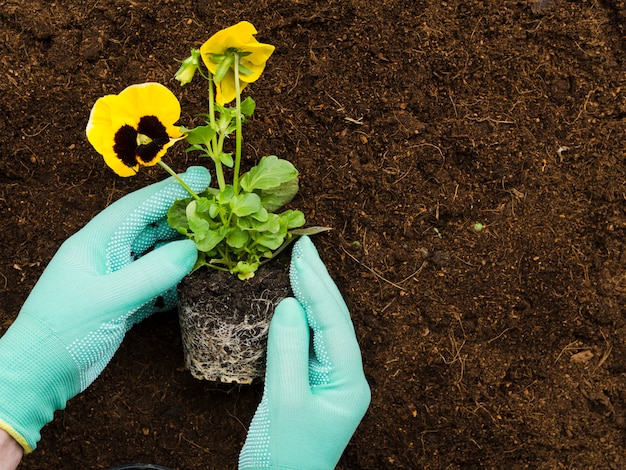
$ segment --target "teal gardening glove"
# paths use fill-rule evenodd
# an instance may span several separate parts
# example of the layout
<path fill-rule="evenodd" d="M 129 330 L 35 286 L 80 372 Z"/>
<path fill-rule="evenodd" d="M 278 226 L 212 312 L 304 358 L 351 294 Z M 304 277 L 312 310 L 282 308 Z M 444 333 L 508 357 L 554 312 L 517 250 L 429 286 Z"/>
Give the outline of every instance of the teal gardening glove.
<path fill-rule="evenodd" d="M 34 449 L 40 437 L 40 429 L 52 420 L 55 410 L 64 409 L 67 401 L 88 387 L 102 371 L 117 350 L 126 332 L 134 325 L 158 309 L 169 309 L 176 303 L 175 286 L 192 269 L 197 257 L 197 250 L 191 240 L 163 242 L 175 238 L 175 232 L 167 226 L 165 218 L 168 208 L 174 201 L 188 196 L 186 191 L 172 178 L 162 181 L 130 194 L 108 207 L 62 245 L 47 267 L 23 306 L 16 320 L 0 340 L 0 426 L 19 442 L 27 453 Z M 182 177 L 194 191 L 201 192 L 210 184 L 210 175 L 204 167 L 191 167 Z M 145 254 L 148 249 L 164 244 Z"/>
<path fill-rule="evenodd" d="M 250 426 L 245 444 L 239 458 L 239 469 L 333 469 L 370 404 L 370 390 L 364 375 L 360 351 L 348 310 L 339 291 L 330 277 L 309 237 L 302 237 L 294 246 L 290 273 L 292 286 L 296 298 L 287 298 L 278 305 L 270 325 L 265 386 L 263 397 Z M 313 333 L 312 349 L 310 347 L 309 326 Z"/>

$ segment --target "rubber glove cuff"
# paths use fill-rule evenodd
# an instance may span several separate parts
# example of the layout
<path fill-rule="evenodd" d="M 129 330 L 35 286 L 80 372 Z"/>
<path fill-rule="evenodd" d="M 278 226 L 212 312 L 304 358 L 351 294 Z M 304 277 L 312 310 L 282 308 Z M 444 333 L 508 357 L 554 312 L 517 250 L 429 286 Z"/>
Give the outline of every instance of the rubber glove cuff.
<path fill-rule="evenodd" d="M 2 362 L 0 369 L 0 397 L 13 397 L 9 400 L 0 402 L 0 414 L 5 420 L 0 419 L 0 427 L 9 433 L 24 449 L 25 453 L 32 452 L 40 438 L 40 429 L 53 419 L 54 410 L 65 409 L 67 400 L 80 392 L 79 374 L 74 362 L 66 348 L 53 332 L 39 321 L 22 312 L 0 340 L 0 355 Z M 38 361 L 33 361 L 33 356 L 39 357 Z M 46 354 L 39 353 L 46 350 Z"/>

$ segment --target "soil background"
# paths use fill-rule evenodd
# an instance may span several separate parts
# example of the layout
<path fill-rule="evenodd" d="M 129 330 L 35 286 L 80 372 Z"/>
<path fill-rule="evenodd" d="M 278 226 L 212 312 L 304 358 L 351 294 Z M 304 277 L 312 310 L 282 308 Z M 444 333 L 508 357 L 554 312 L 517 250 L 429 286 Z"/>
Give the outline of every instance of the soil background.
<path fill-rule="evenodd" d="M 262 78 L 246 89 L 259 106 L 245 130 L 246 165 L 269 153 L 290 159 L 301 172 L 301 191 L 291 205 L 303 210 L 312 224 L 335 228 L 314 240 L 351 309 L 373 395 L 371 406 L 340 461 L 340 469 L 542 469 L 626 469 L 626 2 L 622 0 L 556 0 L 537 12 L 530 1 L 488 0 L 261 0 L 257 1 L 157 0 L 0 0 L 0 205 L 0 328 L 5 331 L 58 246 L 112 201 L 165 176 L 154 167 L 128 180 L 116 176 L 88 144 L 83 131 L 96 98 L 144 81 L 161 81 L 180 97 L 184 112 L 181 123 L 190 125 L 205 106 L 201 82 L 181 88 L 173 78 L 180 61 L 217 30 L 247 19 L 259 29 L 258 39 L 277 47 Z M 133 329 L 104 373 L 45 428 L 38 450 L 24 459 L 23 469 L 103 469 L 122 462 L 147 461 L 179 469 L 234 469 L 263 385 L 241 387 L 196 381 L 184 368 L 176 313 L 156 315 Z M 178 145 L 166 161 L 178 171 L 201 161 Z"/>

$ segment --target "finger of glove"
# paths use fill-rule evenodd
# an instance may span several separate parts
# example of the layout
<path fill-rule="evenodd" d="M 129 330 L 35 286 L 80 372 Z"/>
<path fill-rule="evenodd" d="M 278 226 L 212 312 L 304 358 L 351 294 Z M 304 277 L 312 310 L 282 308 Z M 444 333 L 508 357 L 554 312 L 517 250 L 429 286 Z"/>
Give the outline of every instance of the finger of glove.
<path fill-rule="evenodd" d="M 174 239 L 179 233 L 170 227 L 166 218 L 165 217 L 157 221 L 146 226 L 137 236 L 133 241 L 131 247 L 131 255 L 136 258 L 142 255 L 147 251 L 152 248 L 160 242 Z"/>
<path fill-rule="evenodd" d="M 107 267 L 111 273 L 132 261 L 131 246 L 137 236 L 149 225 L 163 218 L 174 201 L 190 196 L 186 190 L 176 181 L 171 177 L 166 180 L 146 188 L 152 190 L 151 194 L 146 192 L 145 197 L 127 216 L 112 236 L 106 251 L 107 257 Z M 180 177 L 195 191 L 200 192 L 206 188 L 210 182 L 210 175 L 205 167 L 192 167 Z"/>
<path fill-rule="evenodd" d="M 147 318 L 156 313 L 168 311 L 174 309 L 177 305 L 178 301 L 176 288 L 173 288 L 160 294 L 156 297 L 150 300 L 130 315 L 126 323 L 126 331 L 130 330 L 135 325 Z"/>
<path fill-rule="evenodd" d="M 167 243 L 117 271 L 106 276 L 106 292 L 103 293 L 111 311 L 120 311 L 124 312 L 133 311 L 152 299 L 175 287 L 185 275 L 189 273 L 197 259 L 197 248 L 192 240 L 181 240 Z"/>
<path fill-rule="evenodd" d="M 309 346 L 310 341 L 308 324 L 304 310 L 295 298 L 285 298 L 277 306 L 271 321 L 268 337 L 266 377 L 266 391 L 272 401 L 277 401 L 282 407 L 289 401 L 300 400 L 310 393 L 308 368 Z"/>
<path fill-rule="evenodd" d="M 313 362 L 314 372 L 317 376 L 314 380 L 320 383 L 328 382 L 333 378 L 363 376 L 360 350 L 348 309 L 336 285 L 329 275 L 312 242 L 308 237 L 301 237 L 293 248 L 292 261 L 290 272 L 292 288 L 296 297 L 305 310 L 310 325 L 314 332 L 314 349 L 317 363 Z"/>
<path fill-rule="evenodd" d="M 123 223 L 128 223 L 135 213 L 146 213 L 144 217 L 131 221 L 141 230 L 147 225 L 164 217 L 172 203 L 176 200 L 189 197 L 187 192 L 172 176 L 164 180 L 128 194 L 108 207 L 91 221 L 85 228 L 96 230 L 106 235 L 112 235 Z M 179 176 L 195 191 L 201 193 L 210 183 L 210 174 L 206 168 L 197 166 L 190 168 Z"/>
<path fill-rule="evenodd" d="M 90 239 L 91 243 L 96 240 L 96 248 L 102 251 L 100 255 L 105 256 L 107 272 L 114 272 L 132 261 L 131 248 L 136 237 L 149 225 L 165 217 L 170 207 L 176 200 L 189 197 L 187 192 L 175 179 L 171 177 L 165 180 L 129 194 L 106 209 L 92 220 L 84 229 L 79 232 L 81 237 Z M 202 192 L 210 183 L 210 175 L 207 169 L 203 167 L 190 167 L 187 171 L 179 176 L 196 192 Z"/>

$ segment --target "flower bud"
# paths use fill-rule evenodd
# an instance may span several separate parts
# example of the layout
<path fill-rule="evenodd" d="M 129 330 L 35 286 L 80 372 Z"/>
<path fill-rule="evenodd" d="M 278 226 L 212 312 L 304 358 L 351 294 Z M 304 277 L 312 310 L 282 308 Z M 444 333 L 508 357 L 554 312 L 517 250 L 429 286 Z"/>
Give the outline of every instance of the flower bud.
<path fill-rule="evenodd" d="M 193 78 L 199 66 L 200 60 L 200 51 L 197 49 L 192 49 L 189 57 L 182 62 L 181 66 L 175 75 L 175 79 L 179 81 L 183 85 L 189 83 Z"/>

